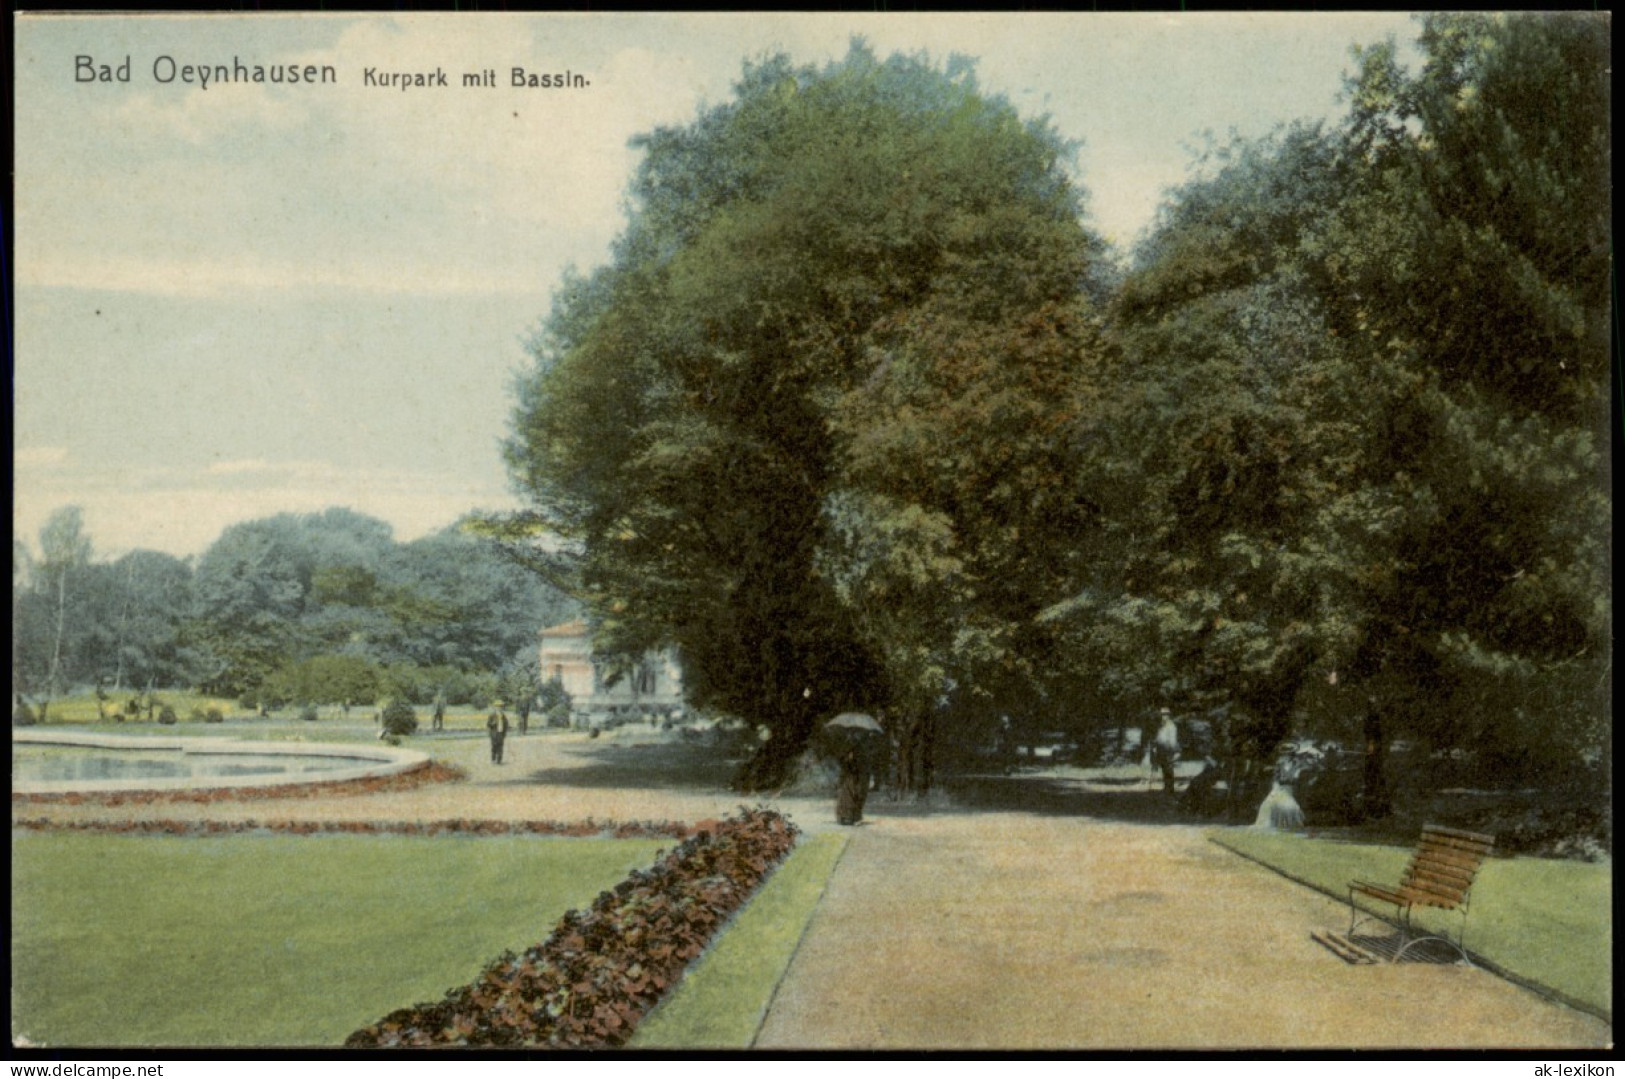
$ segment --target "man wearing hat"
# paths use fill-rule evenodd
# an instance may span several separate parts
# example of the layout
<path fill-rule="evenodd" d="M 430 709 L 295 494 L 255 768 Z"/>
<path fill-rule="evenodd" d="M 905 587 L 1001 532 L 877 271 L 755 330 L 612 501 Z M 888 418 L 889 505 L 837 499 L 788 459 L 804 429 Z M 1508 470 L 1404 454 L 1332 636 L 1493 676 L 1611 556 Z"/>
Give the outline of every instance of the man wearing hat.
<path fill-rule="evenodd" d="M 492 763 L 500 765 L 502 761 L 505 741 L 510 725 L 501 701 L 494 702 L 498 710 L 488 715 L 487 728 L 490 741 Z"/>

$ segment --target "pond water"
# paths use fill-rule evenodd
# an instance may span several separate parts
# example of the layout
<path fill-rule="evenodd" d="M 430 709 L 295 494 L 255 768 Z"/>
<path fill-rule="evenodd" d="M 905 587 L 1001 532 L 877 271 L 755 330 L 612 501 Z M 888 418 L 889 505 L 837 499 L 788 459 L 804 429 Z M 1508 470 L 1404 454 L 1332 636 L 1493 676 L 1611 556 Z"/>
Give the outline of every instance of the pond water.
<path fill-rule="evenodd" d="M 193 779 L 330 772 L 374 765 L 377 761 L 358 757 L 237 753 L 227 754 L 187 753 L 177 749 L 115 749 L 89 746 L 13 743 L 12 781 L 16 783 L 100 781 L 104 780 Z"/>

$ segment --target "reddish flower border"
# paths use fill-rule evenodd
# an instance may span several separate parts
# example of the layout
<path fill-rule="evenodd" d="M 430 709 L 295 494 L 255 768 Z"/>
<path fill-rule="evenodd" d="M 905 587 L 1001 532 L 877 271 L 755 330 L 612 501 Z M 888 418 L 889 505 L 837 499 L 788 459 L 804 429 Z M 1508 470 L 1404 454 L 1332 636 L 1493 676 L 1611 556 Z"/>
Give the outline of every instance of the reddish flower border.
<path fill-rule="evenodd" d="M 346 1048 L 472 1047 L 589 1049 L 623 1046 L 642 1018 L 680 978 L 686 966 L 706 949 L 715 935 L 792 849 L 799 829 L 779 813 L 759 808 L 719 822 L 701 822 L 694 835 L 646 871 L 635 871 L 612 891 L 601 893 L 587 912 L 568 912 L 546 940 L 520 954 L 504 953 L 470 984 L 452 989 L 440 1001 L 402 1008 L 349 1036 Z"/>
<path fill-rule="evenodd" d="M 13 819 L 13 827 L 31 831 L 184 836 L 205 836 L 265 832 L 306 836 L 325 834 L 394 835 L 432 836 L 453 834 L 479 836 L 533 835 L 563 837 L 655 838 L 686 838 L 715 822 L 703 822 L 695 825 L 670 821 L 599 821 L 589 817 L 579 821 L 476 819 L 451 819 L 432 821 L 308 821 L 293 820 L 187 821 L 171 819 L 64 821 L 39 817 Z"/>
<path fill-rule="evenodd" d="M 227 787 L 192 790 L 154 791 L 39 793 L 12 793 L 12 803 L 117 806 L 159 804 L 208 804 L 225 802 L 316 798 L 338 796 L 355 796 L 411 790 L 432 784 L 464 781 L 468 775 L 462 768 L 431 760 L 426 765 L 404 772 L 386 776 L 347 780 L 325 781 L 259 788 L 237 788 Z"/>

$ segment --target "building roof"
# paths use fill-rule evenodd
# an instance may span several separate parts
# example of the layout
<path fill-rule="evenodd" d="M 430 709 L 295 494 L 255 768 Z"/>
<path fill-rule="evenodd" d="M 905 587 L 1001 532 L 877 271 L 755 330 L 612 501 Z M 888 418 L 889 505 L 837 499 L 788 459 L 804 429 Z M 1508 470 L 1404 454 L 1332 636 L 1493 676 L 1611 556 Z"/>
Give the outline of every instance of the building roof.
<path fill-rule="evenodd" d="M 566 623 L 542 629 L 539 635 L 544 638 L 583 638 L 590 636 L 590 631 L 585 620 L 577 619 Z"/>

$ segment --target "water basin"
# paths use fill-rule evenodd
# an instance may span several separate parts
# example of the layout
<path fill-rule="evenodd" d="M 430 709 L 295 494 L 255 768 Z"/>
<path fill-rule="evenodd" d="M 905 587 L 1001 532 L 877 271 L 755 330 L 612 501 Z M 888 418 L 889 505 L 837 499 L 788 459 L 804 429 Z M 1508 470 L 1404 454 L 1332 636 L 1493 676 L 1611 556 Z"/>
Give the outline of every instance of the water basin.
<path fill-rule="evenodd" d="M 259 787 L 316 782 L 329 782 L 396 774 L 425 766 L 429 760 L 423 753 L 386 746 L 235 741 L 223 738 L 164 738 L 130 737 L 66 731 L 16 731 L 12 740 L 12 787 L 14 794 Z"/>

